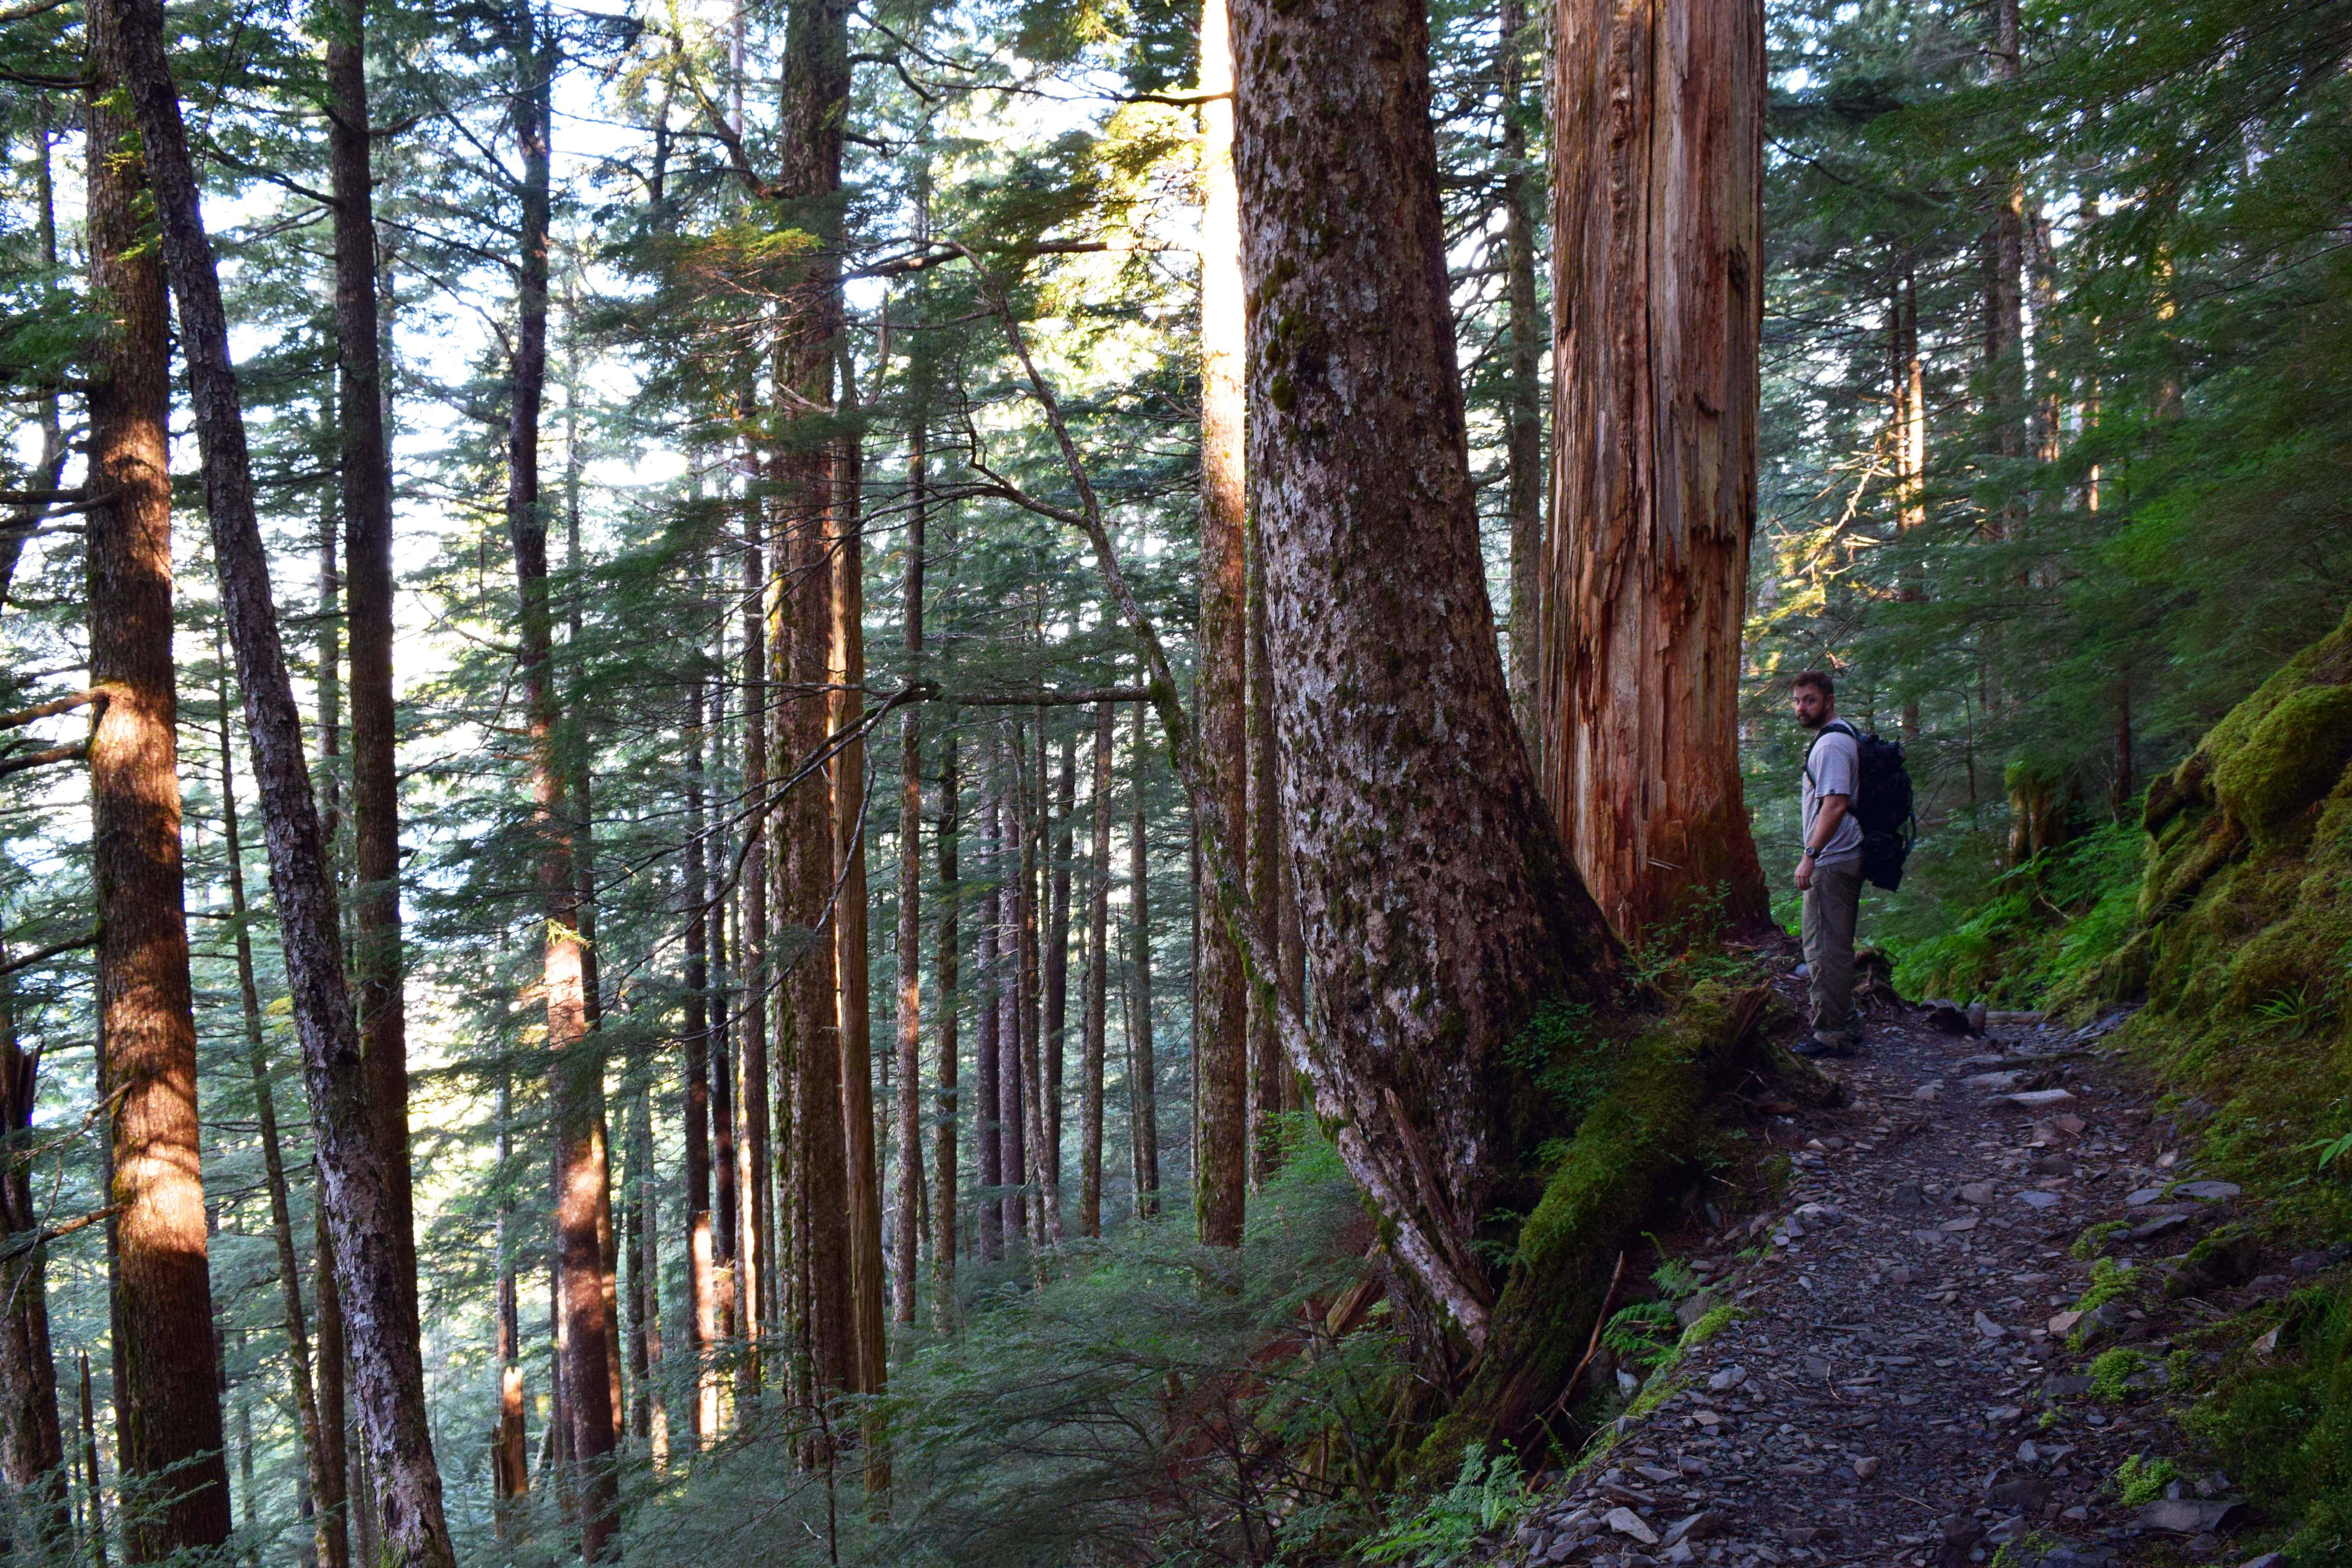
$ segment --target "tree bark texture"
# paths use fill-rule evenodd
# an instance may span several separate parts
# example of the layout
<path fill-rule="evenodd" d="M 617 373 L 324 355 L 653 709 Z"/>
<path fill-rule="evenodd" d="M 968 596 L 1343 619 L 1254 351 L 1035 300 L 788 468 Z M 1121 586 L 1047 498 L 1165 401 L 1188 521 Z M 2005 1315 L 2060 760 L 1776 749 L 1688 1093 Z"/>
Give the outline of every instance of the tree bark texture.
<path fill-rule="evenodd" d="M 770 1019 L 776 1018 L 779 1037 L 791 1028 L 791 995 L 779 986 L 772 963 L 770 894 L 777 869 L 790 866 L 775 831 L 789 818 L 766 810 L 771 745 L 771 662 L 782 655 L 770 636 L 772 577 L 783 574 L 781 557 L 772 572 L 770 530 L 765 501 L 755 496 L 745 505 L 741 599 L 742 630 L 742 773 L 745 799 L 751 808 L 745 817 L 737 957 L 741 989 L 737 1068 L 740 1083 L 736 1153 L 728 1247 L 733 1261 L 734 1332 L 754 1343 L 761 1336 L 761 1280 L 772 1202 L 769 1168 Z M 755 1388 L 760 1366 L 756 1353 L 744 1362 L 740 1373 Z"/>
<path fill-rule="evenodd" d="M 197 1101 L 196 1041 L 184 912 L 177 753 L 168 455 L 169 367 L 163 274 L 152 262 L 126 264 L 125 251 L 146 247 L 139 163 L 116 155 L 132 130 L 113 106 L 125 85 L 141 99 L 143 43 L 161 69 L 163 25 L 117 6 L 99 6 L 89 16 L 89 58 L 96 88 L 90 111 L 89 226 L 94 284 L 112 308 L 90 403 L 92 489 L 113 496 L 89 514 L 87 544 L 89 685 L 103 695 L 89 740 L 98 1016 L 113 1150 L 110 1201 L 117 1205 L 120 1467 L 138 1505 L 125 1511 L 128 1558 L 141 1563 L 222 1543 L 232 1528 L 211 1305 Z M 149 170 L 162 198 L 166 157 L 142 122 Z"/>
<path fill-rule="evenodd" d="M 1282 841 L 1276 745 L 1273 723 L 1273 683 L 1265 581 L 1264 544 L 1254 525 L 1249 530 L 1248 673 L 1247 892 L 1259 929 L 1272 932 L 1278 928 L 1283 891 Z M 1293 1080 L 1282 1047 L 1276 973 L 1250 974 L 1248 995 L 1249 1125 L 1249 1180 L 1253 1192 L 1260 1188 L 1278 1171 L 1283 1152 L 1278 1118 L 1288 1109 L 1286 1088 Z"/>
<path fill-rule="evenodd" d="M 333 0 L 325 58 L 330 100 L 328 135 L 332 193 L 335 299 L 351 719 L 352 807 L 353 822 L 353 979 L 373 1131 L 392 1191 L 395 1227 L 389 1240 L 400 1253 L 412 1333 L 415 1330 L 416 1285 L 409 1151 L 399 868 L 397 779 L 394 752 L 393 505 L 377 301 L 377 247 L 373 209 L 368 96 L 364 65 L 365 8 L 362 0 Z"/>
<path fill-rule="evenodd" d="M 1607 1003 L 1619 966 L 1608 928 L 1560 849 L 1516 730 L 1485 586 L 1446 283 L 1423 7 L 1402 0 L 1243 0 L 1234 7 L 1244 268 L 1252 289 L 1250 472 L 1266 549 L 1269 622 L 1285 820 L 1297 879 L 1313 1016 L 1285 1035 L 1348 1168 L 1381 1215 L 1401 1266 L 1474 1345 L 1483 1342 L 1494 1293 L 1469 1244 L 1492 1194 L 1517 1171 L 1531 1100 L 1504 1051 L 1540 999 Z"/>
<path fill-rule="evenodd" d="M 1079 1231 L 1087 1238 L 1099 1238 L 1101 1227 L 1108 1001 L 1111 825 L 1115 709 L 1109 702 L 1096 705 L 1090 794 L 1091 823 L 1087 931 L 1082 1006 L 1081 1153 Z"/>
<path fill-rule="evenodd" d="M 1622 938 L 1634 942 L 1719 893 L 1724 917 L 1739 928 L 1767 920 L 1767 897 L 1742 799 L 1737 745 L 1738 664 L 1749 542 L 1755 522 L 1764 65 L 1761 6 L 1662 0 L 1628 11 L 1580 0 L 1562 0 L 1557 21 L 1556 358 L 1553 526 L 1544 565 L 1543 660 L 1538 702 L 1546 793 L 1586 884 Z"/>
<path fill-rule="evenodd" d="M 1044 945 L 1042 1047 L 1043 1058 L 1043 1119 L 1045 1180 L 1058 1192 L 1062 1179 L 1061 1155 L 1071 930 L 1073 822 L 1076 806 L 1076 731 L 1067 728 L 1061 736 L 1059 765 L 1051 810 L 1050 893 Z M 1045 729 L 1043 710 L 1038 711 L 1041 738 Z"/>
<path fill-rule="evenodd" d="M 1247 576 L 1245 527 L 1244 316 L 1242 220 L 1234 172 L 1234 59 L 1226 0 L 1203 0 L 1201 25 L 1201 91 L 1207 96 L 1202 105 L 1201 180 L 1203 198 L 1201 250 L 1202 433 L 1199 701 L 1200 748 L 1212 808 L 1221 815 L 1223 841 L 1238 847 L 1247 841 Z M 1241 946 L 1227 923 L 1232 911 L 1202 909 L 1203 938 L 1196 983 L 1199 1043 L 1198 1152 L 1195 1196 L 1197 1235 L 1205 1245 L 1234 1247 L 1241 1242 L 1248 1166 L 1248 977 Z"/>

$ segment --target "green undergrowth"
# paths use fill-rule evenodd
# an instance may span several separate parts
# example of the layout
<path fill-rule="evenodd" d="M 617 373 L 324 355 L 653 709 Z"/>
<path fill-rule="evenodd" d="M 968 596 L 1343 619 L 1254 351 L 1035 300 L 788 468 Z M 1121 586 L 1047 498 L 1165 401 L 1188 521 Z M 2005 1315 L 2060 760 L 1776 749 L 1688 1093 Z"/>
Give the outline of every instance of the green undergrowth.
<path fill-rule="evenodd" d="M 2084 1020 L 2124 1004 L 2139 1008 L 2113 1040 L 2145 1076 L 2203 1173 L 2241 1184 L 2246 1226 L 2210 1243 L 2253 1249 L 2273 1273 L 2281 1258 L 2352 1236 L 2352 621 L 2301 652 L 2221 721 L 2179 766 L 2150 785 L 2139 824 L 2095 835 L 1994 883 L 1990 897 L 1941 937 L 1916 943 L 1904 953 L 1906 989 L 2043 1003 L 2063 1016 Z M 2164 1385 L 2188 1433 L 2247 1493 L 2262 1535 L 2296 1566 L 2352 1561 L 2352 1283 L 2339 1268 L 2281 1303 L 2274 1298 L 2195 1332 L 2216 1363 L 2190 1377 L 2189 1362 L 2164 1367 Z M 2146 1370 L 2110 1352 L 2093 1365 L 2102 1393 L 2119 1394 Z M 2124 1269 L 2102 1258 L 2084 1305 L 2138 1287 Z M 2147 1490 L 2160 1459 L 2116 1482 L 2126 1498 Z M 2085 1232 L 2083 1250 L 2095 1256 L 2108 1238 Z"/>
<path fill-rule="evenodd" d="M 1370 1229 L 1359 1195 L 1330 1147 L 1303 1125 L 1285 1168 L 1253 1202 L 1245 1244 L 1236 1250 L 1196 1247 L 1182 1214 L 1102 1243 L 1071 1245 L 1040 1284 L 1006 1285 L 981 1300 L 956 1336 L 922 1342 L 894 1365 L 887 1401 L 828 1412 L 831 1431 L 888 1431 L 893 1479 L 886 1518 L 869 1507 L 851 1453 L 833 1474 L 793 1467 L 786 1458 L 815 1432 L 815 1413 L 770 1394 L 742 1413 L 743 1434 L 673 1486 L 646 1473 L 633 1477 L 629 1564 L 888 1564 L 892 1568 L 1015 1568 L 1092 1563 L 1190 1564 L 1328 1561 L 1318 1542 L 1355 1539 L 1380 1519 L 1380 1457 L 1406 1363 L 1384 1305 L 1341 1338 L 1322 1331 L 1331 1306 L 1360 1280 Z M 551 1563 L 565 1538 L 548 1531 Z"/>

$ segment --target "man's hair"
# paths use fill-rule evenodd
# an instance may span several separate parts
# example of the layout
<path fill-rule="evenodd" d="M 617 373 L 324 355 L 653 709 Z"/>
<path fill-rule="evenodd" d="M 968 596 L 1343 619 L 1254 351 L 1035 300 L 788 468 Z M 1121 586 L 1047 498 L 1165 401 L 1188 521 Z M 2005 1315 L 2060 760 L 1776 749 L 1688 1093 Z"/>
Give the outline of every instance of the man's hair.
<path fill-rule="evenodd" d="M 1790 691 L 1809 688 L 1818 690 L 1825 700 L 1834 701 L 1834 684 L 1832 675 L 1821 669 L 1808 669 L 1794 677 L 1790 683 Z"/>

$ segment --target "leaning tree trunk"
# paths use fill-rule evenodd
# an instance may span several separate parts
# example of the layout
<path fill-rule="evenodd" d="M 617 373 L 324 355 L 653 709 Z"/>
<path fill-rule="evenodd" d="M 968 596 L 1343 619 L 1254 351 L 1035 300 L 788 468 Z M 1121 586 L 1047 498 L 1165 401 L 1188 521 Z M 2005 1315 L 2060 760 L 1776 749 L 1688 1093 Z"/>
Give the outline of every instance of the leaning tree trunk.
<path fill-rule="evenodd" d="M 1247 836 L 1247 578 L 1244 515 L 1244 307 L 1240 205 L 1235 181 L 1234 76 L 1227 0 L 1203 0 L 1201 23 L 1202 215 L 1201 271 L 1202 414 L 1200 668 L 1200 748 L 1208 791 L 1226 843 L 1239 847 Z M 1241 1242 L 1248 1163 L 1248 977 L 1241 946 L 1230 923 L 1236 911 L 1204 909 L 1198 980 L 1198 1163 L 1195 1198 L 1197 1234 L 1203 1244 L 1232 1247 Z"/>
<path fill-rule="evenodd" d="M 1512 697 L 1538 769 L 1542 762 L 1541 732 L 1532 726 L 1541 630 L 1539 567 L 1543 538 L 1543 442 L 1540 377 L 1543 333 L 1536 290 L 1537 247 L 1535 215 L 1545 187 L 1541 172 L 1530 157 L 1530 121 L 1540 132 L 1539 112 L 1525 98 L 1525 63 L 1530 52 L 1526 0 L 1501 0 L 1497 72 L 1501 92 L 1499 152 L 1503 171 L 1499 202 L 1502 216 L 1507 342 L 1504 420 L 1509 533 L 1508 673 Z"/>
<path fill-rule="evenodd" d="M 112 497 L 89 515 L 89 684 L 103 696 L 89 745 L 93 878 L 97 898 L 97 1011 L 114 1152 L 110 1202 L 119 1206 L 118 1415 L 124 1485 L 138 1494 L 125 1513 L 129 1557 L 141 1562 L 221 1544 L 232 1529 L 209 1281 L 197 1100 L 197 1051 L 184 914 L 177 752 L 168 439 L 169 359 L 163 276 L 145 245 L 141 167 L 122 149 L 131 129 L 118 107 L 125 85 L 147 110 L 142 53 L 162 71 L 162 20 L 101 5 L 89 17 L 91 77 L 89 219 L 94 283 L 112 306 L 90 404 L 91 490 Z M 168 201 L 168 154 L 142 122 L 159 202 Z"/>
<path fill-rule="evenodd" d="M 1738 653 L 1757 492 L 1758 354 L 1763 282 L 1760 229 L 1763 39 L 1760 5 L 1663 0 L 1656 12 L 1622 13 L 1591 0 L 1561 0 L 1557 21 L 1556 339 L 1554 519 L 1544 564 L 1540 680 L 1536 707 L 1546 793 L 1586 884 L 1622 938 L 1635 942 L 1712 900 L 1736 927 L 1768 920 L 1767 896 L 1742 798 L 1738 753 Z"/>
<path fill-rule="evenodd" d="M 1314 1015 L 1286 995 L 1286 1036 L 1346 1164 L 1381 1213 L 1401 1266 L 1474 1345 L 1484 1342 L 1495 1292 L 1471 1245 L 1496 1189 L 1518 1172 L 1530 1097 L 1505 1051 L 1541 999 L 1607 1004 L 1615 990 L 1616 948 L 1553 833 L 1513 719 L 1485 583 L 1449 304 L 1429 89 L 1426 11 L 1411 0 L 1241 0 L 1234 7 L 1244 256 L 1252 302 L 1250 463 L 1266 556 L 1270 643 L 1287 847 L 1294 863 Z"/>
<path fill-rule="evenodd" d="M 371 1138 L 365 1074 L 341 960 L 336 903 L 273 604 L 221 290 L 201 215 L 199 190 L 164 47 L 160 0 L 112 0 L 101 9 L 122 38 L 125 77 L 148 161 L 163 249 L 178 307 L 205 475 L 223 613 L 236 657 L 262 809 L 292 1007 L 303 1050 L 326 1212 L 333 1235 L 363 1430 L 377 1468 L 386 1554 L 407 1568 L 446 1568 L 453 1561 L 425 1411 L 420 1347 L 407 1333 L 393 1183 Z M 226 1489 L 215 1396 L 209 1435 L 224 1516 Z"/>

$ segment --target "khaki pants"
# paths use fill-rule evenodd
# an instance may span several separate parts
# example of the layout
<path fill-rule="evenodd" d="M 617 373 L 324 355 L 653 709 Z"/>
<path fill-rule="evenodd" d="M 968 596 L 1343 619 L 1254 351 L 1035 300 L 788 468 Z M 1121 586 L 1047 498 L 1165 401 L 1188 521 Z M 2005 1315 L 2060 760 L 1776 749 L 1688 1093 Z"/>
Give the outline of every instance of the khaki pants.
<path fill-rule="evenodd" d="M 1853 1044 L 1857 1037 L 1853 1003 L 1856 919 L 1863 878 L 1860 858 L 1856 858 L 1836 864 L 1816 864 L 1802 902 L 1801 942 L 1810 973 L 1809 991 L 1814 1035 L 1826 1043 Z"/>

